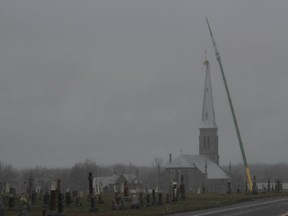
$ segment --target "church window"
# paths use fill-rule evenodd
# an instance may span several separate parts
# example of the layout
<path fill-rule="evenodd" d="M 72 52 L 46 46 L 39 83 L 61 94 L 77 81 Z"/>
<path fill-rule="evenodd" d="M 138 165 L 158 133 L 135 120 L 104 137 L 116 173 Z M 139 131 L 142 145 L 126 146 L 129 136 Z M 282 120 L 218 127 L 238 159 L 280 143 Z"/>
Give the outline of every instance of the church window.
<path fill-rule="evenodd" d="M 205 149 L 206 147 L 206 136 L 203 137 L 204 141 L 203 139 L 204 147 Z"/>
<path fill-rule="evenodd" d="M 208 135 L 207 140 L 207 147 L 209 150 L 210 146 L 210 137 Z"/>

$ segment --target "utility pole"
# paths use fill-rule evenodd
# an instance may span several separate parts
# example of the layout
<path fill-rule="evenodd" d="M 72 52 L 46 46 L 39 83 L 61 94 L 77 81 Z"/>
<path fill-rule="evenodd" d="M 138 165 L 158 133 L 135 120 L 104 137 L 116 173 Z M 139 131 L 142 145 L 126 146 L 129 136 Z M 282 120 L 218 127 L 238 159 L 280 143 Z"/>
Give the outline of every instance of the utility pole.
<path fill-rule="evenodd" d="M 248 165 L 242 140 L 236 117 L 233 105 L 229 91 L 226 79 L 223 68 L 219 52 L 216 45 L 210 26 L 208 20 L 206 16 L 206 19 L 211 37 L 214 48 L 215 53 L 217 61 L 218 61 L 220 68 L 226 91 L 230 107 L 234 123 L 241 151 L 244 164 L 247 178 L 249 189 L 251 193 L 252 191 L 252 185 L 253 185 L 251 177 L 250 169 Z"/>

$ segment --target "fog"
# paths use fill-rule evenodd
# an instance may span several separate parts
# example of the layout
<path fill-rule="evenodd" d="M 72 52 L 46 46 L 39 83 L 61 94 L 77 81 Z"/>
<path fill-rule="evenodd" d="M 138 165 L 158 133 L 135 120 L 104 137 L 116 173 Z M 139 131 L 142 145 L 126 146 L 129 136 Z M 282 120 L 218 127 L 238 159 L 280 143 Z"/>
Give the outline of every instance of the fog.
<path fill-rule="evenodd" d="M 0 160 L 19 168 L 39 166 L 54 167 L 71 167 L 77 162 L 90 159 L 104 165 L 131 162 L 136 165 L 151 165 L 154 158 L 162 158 L 166 163 L 169 152 L 176 156 L 183 152 L 191 154 L 198 154 L 198 140 L 203 96 L 205 67 L 203 64 L 205 49 L 211 65 L 211 71 L 216 120 L 218 127 L 220 164 L 224 165 L 240 163 L 242 159 L 223 83 L 213 49 L 205 18 L 208 17 L 221 56 L 249 163 L 269 163 L 288 162 L 287 158 L 288 146 L 286 141 L 288 128 L 287 59 L 288 52 L 287 1 L 270 1 L 266 0 L 250 1 L 174 1 L 170 0 L 150 1 L 103 0 L 97 1 L 77 1 L 73 0 L 51 1 L 28 0 L 24 1 L 1 0 L 0 8 Z"/>

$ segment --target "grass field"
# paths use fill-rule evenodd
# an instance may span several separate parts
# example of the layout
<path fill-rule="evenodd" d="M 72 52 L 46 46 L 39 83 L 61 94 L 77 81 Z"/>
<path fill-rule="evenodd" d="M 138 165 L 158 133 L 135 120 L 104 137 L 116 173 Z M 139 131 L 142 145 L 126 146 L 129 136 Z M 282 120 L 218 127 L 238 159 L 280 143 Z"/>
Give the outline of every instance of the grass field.
<path fill-rule="evenodd" d="M 232 204 L 234 203 L 258 199 L 279 196 L 288 196 L 288 194 L 260 194 L 256 195 L 234 194 L 227 194 L 223 195 L 217 194 L 211 194 L 207 193 L 205 194 L 188 194 L 186 200 L 180 200 L 172 203 L 154 207 L 147 207 L 140 209 L 116 210 L 111 210 L 111 197 L 107 196 L 104 196 L 105 204 L 97 204 L 98 212 L 89 212 L 90 205 L 87 199 L 82 199 L 83 206 L 79 207 L 72 204 L 71 206 L 64 206 L 64 214 L 67 216 L 133 216 L 159 216 L 173 213 L 189 211 L 209 208 Z M 41 216 L 43 210 L 41 201 L 39 201 L 38 204 L 32 206 L 32 209 L 29 213 L 30 216 Z M 18 212 L 16 209 L 10 210 L 5 209 L 5 216 L 18 216 Z"/>

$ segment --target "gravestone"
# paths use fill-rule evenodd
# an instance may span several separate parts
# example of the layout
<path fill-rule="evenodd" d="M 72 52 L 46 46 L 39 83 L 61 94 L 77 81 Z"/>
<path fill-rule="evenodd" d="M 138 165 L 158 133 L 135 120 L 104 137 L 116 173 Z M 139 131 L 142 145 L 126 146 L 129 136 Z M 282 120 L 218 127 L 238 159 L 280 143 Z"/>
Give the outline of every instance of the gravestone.
<path fill-rule="evenodd" d="M 171 185 L 173 184 L 169 185 L 169 190 L 168 195 L 170 196 L 166 196 L 166 201 L 168 201 L 167 198 L 169 198 L 169 203 L 172 201 L 173 197 L 173 185 Z"/>
<path fill-rule="evenodd" d="M 160 192 L 159 194 L 158 192 L 158 205 L 163 205 L 164 203 L 163 204 L 163 199 L 162 195 L 164 195 Z"/>
<path fill-rule="evenodd" d="M 66 192 L 65 195 L 65 201 L 66 205 L 70 205 L 72 202 L 71 193 L 70 192 Z"/>
<path fill-rule="evenodd" d="M 78 195 L 77 191 L 73 191 L 72 194 L 72 198 L 73 202 L 75 202 L 77 197 L 78 197 Z"/>
<path fill-rule="evenodd" d="M 144 206 L 144 203 L 143 192 L 140 192 L 139 195 L 139 203 L 141 208 L 145 207 Z"/>
<path fill-rule="evenodd" d="M 14 209 L 16 205 L 16 199 L 14 195 L 13 194 L 9 194 L 8 201 L 8 205 L 9 209 Z"/>
<path fill-rule="evenodd" d="M 63 215 L 63 209 L 64 197 L 62 193 L 60 191 L 58 194 L 58 203 L 57 204 L 58 216 L 61 215 Z"/>
<path fill-rule="evenodd" d="M 177 201 L 178 200 L 178 196 L 177 183 L 175 182 L 173 182 L 172 193 L 173 193 L 172 200 L 173 201 Z"/>
<path fill-rule="evenodd" d="M 271 190 L 271 185 L 270 180 L 268 180 L 267 191 L 270 192 Z"/>
<path fill-rule="evenodd" d="M 100 193 L 98 196 L 98 202 L 99 204 L 103 204 L 104 202 L 102 198 L 102 194 Z"/>
<path fill-rule="evenodd" d="M 146 196 L 146 207 L 150 207 L 151 205 L 150 195 L 148 193 Z"/>
<path fill-rule="evenodd" d="M 136 194 L 135 193 L 132 197 L 132 203 L 131 207 L 132 209 L 136 209 L 140 208 L 140 203 L 138 198 Z"/>
<path fill-rule="evenodd" d="M 275 192 L 278 193 L 282 192 L 282 184 L 280 180 L 278 179 L 275 183 Z"/>
<path fill-rule="evenodd" d="M 166 196 L 166 202 L 167 204 L 171 203 L 171 197 L 169 193 L 167 193 Z"/>
<path fill-rule="evenodd" d="M 46 192 L 43 197 L 43 208 L 48 208 L 49 204 L 49 196 L 48 192 Z"/>
<path fill-rule="evenodd" d="M 157 202 L 156 204 L 156 196 L 155 189 L 153 189 L 152 192 L 152 206 L 156 206 Z"/>
<path fill-rule="evenodd" d="M 124 186 L 124 197 L 128 197 L 129 195 L 129 189 L 127 181 L 125 181 Z"/>
<path fill-rule="evenodd" d="M 32 194 L 34 182 L 34 179 L 31 172 L 29 179 L 28 180 L 28 187 L 27 191 L 29 195 L 29 199 L 33 198 L 32 197 Z"/>
<path fill-rule="evenodd" d="M 202 193 L 205 193 L 206 192 L 206 188 L 204 184 L 202 186 Z"/>
<path fill-rule="evenodd" d="M 12 187 L 10 187 L 10 193 L 8 194 L 14 194 L 12 195 L 16 196 L 16 189 Z"/>
<path fill-rule="evenodd" d="M 227 182 L 227 193 L 230 194 L 232 193 L 231 182 Z"/>
<path fill-rule="evenodd" d="M 31 196 L 31 201 L 33 205 L 37 204 L 37 193 L 34 191 L 32 191 Z"/>
<path fill-rule="evenodd" d="M 238 183 L 237 190 L 237 194 L 241 193 L 240 192 L 240 185 Z"/>
<path fill-rule="evenodd" d="M 49 211 L 48 216 L 53 216 L 57 215 L 57 191 L 55 190 L 51 190 L 50 194 L 49 207 Z"/>
<path fill-rule="evenodd" d="M 17 216 L 26 216 L 30 215 L 28 213 L 29 206 L 28 208 L 28 200 L 25 196 L 21 196 L 19 200 L 19 215 Z"/>
<path fill-rule="evenodd" d="M 115 196 L 113 200 L 112 198 L 111 205 L 112 203 L 112 210 L 119 210 L 120 208 L 121 197 L 119 193 L 117 192 L 115 192 Z"/>
<path fill-rule="evenodd" d="M 93 175 L 90 171 L 88 175 L 89 185 L 89 195 L 93 194 Z"/>
<path fill-rule="evenodd" d="M 246 180 L 245 187 L 245 194 L 251 193 L 250 192 L 248 189 L 248 185 Z"/>
<path fill-rule="evenodd" d="M 90 171 L 88 175 L 89 184 L 89 188 L 90 204 L 91 204 L 90 211 L 93 211 L 94 212 L 99 210 L 96 208 L 96 197 L 93 192 L 93 175 Z"/>
<path fill-rule="evenodd" d="M 120 208 L 121 210 L 125 210 L 128 209 L 127 198 L 123 197 L 121 199 L 121 204 Z"/>
<path fill-rule="evenodd" d="M 181 175 L 181 182 L 179 192 L 180 190 L 180 197 L 182 200 L 186 199 L 186 194 L 184 181 L 184 177 L 185 176 Z"/>
<path fill-rule="evenodd" d="M 257 194 L 258 193 L 258 189 L 256 181 L 256 176 L 254 176 L 252 188 L 252 194 Z"/>
<path fill-rule="evenodd" d="M 4 211 L 4 207 L 2 202 L 2 198 L 0 195 L 0 216 L 5 216 Z"/>
<path fill-rule="evenodd" d="M 112 198 L 111 203 L 111 209 L 114 210 L 119 210 L 119 206 L 114 198 L 113 200 Z"/>

